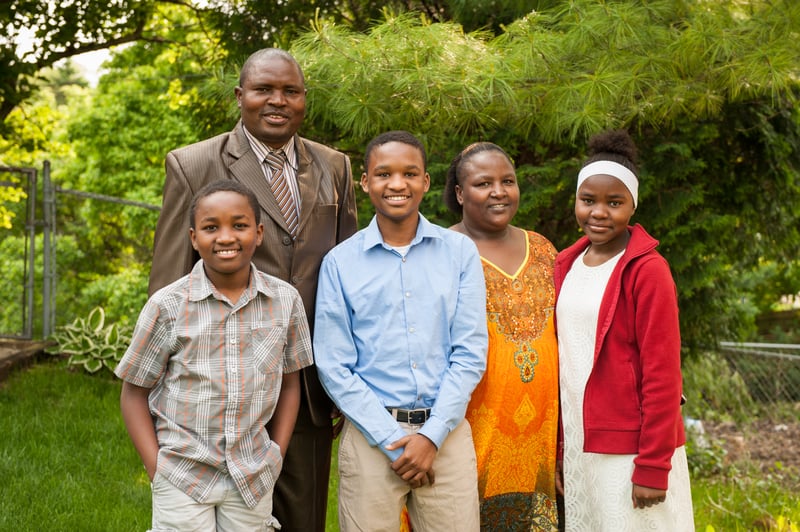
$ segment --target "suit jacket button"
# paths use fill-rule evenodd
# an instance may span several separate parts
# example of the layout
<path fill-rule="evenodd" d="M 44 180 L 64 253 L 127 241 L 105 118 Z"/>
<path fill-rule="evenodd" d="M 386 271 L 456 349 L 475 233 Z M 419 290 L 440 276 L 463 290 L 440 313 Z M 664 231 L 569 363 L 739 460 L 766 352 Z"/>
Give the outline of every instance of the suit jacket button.
<path fill-rule="evenodd" d="M 287 246 L 291 245 L 292 244 L 292 240 L 291 237 L 287 236 L 284 236 L 282 240 L 282 243 Z"/>
<path fill-rule="evenodd" d="M 291 278 L 291 282 L 294 286 L 295 285 L 299 284 L 300 280 L 300 277 L 296 276 L 294 276 Z"/>

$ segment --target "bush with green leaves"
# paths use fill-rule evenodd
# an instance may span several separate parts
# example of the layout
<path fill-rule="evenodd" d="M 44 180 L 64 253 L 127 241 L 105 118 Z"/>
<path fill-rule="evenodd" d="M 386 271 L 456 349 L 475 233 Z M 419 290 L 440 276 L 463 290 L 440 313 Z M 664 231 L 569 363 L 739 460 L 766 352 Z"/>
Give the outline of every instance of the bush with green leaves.
<path fill-rule="evenodd" d="M 685 444 L 689 468 L 693 478 L 709 478 L 725 473 L 727 451 L 720 440 L 715 439 L 707 440 L 701 440 L 695 435 L 689 433 Z"/>
<path fill-rule="evenodd" d="M 705 421 L 726 421 L 745 422 L 757 416 L 758 406 L 752 397 L 743 376 L 731 366 L 722 354 L 712 351 L 707 351 L 698 356 L 688 358 L 683 361 L 683 389 L 688 401 L 683 409 L 684 415 Z"/>
<path fill-rule="evenodd" d="M 57 345 L 47 350 L 48 354 L 59 355 L 68 355 L 68 365 L 79 367 L 91 374 L 95 374 L 104 368 L 111 372 L 115 369 L 130 342 L 132 328 L 116 323 L 105 325 L 105 310 L 101 307 L 95 307 L 86 318 L 76 318 L 71 324 L 58 327 L 51 338 Z"/>

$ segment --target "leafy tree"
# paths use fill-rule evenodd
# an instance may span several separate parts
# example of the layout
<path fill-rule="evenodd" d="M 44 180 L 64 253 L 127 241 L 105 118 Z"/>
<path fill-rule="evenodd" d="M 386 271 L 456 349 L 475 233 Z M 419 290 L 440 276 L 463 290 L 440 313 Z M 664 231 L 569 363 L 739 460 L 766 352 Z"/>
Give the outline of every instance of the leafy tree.
<path fill-rule="evenodd" d="M 114 54 L 88 105 L 73 109 L 68 126 L 70 143 L 81 156 L 54 170 L 54 179 L 65 189 L 103 195 L 160 207 L 164 172 L 164 156 L 168 151 L 211 135 L 196 120 L 198 109 L 207 110 L 211 105 L 201 99 L 198 89 L 204 70 L 225 58 L 224 51 L 214 46 L 214 40 L 198 30 L 200 26 L 191 12 L 175 8 L 161 11 L 159 33 L 165 41 L 187 43 L 182 45 L 148 42 L 139 42 Z M 76 198 L 59 194 L 59 222 L 64 228 L 59 236 L 59 255 L 59 291 L 78 295 L 83 308 L 65 316 L 84 315 L 90 306 L 101 304 L 114 320 L 129 321 L 135 319 L 145 300 L 157 211 L 95 199 Z"/>
<path fill-rule="evenodd" d="M 35 96 L 13 110 L 6 120 L 6 135 L 0 138 L 0 165 L 12 167 L 27 167 L 41 169 L 45 159 L 69 159 L 72 154 L 69 145 L 64 142 L 64 122 L 68 113 L 66 107 L 58 104 L 57 93 L 65 95 L 68 100 L 79 102 L 86 94 L 85 89 L 75 85 L 61 84 L 57 90 L 43 86 Z M 19 186 L 12 188 L 0 187 L 0 211 L 5 213 L 5 227 L 0 228 L 0 254 L 3 271 L 0 310 L 0 331 L 18 334 L 22 332 L 23 308 L 28 308 L 24 294 L 30 242 L 25 224 L 28 206 L 25 200 L 31 192 L 27 184 L 17 179 Z M 42 287 L 42 257 L 37 255 L 35 287 Z M 41 309 L 42 290 L 34 290 L 34 307 Z M 43 243 L 41 235 L 37 235 L 34 241 L 35 248 L 41 251 Z M 2 180 L 15 181 L 13 174 L 2 173 Z"/>
<path fill-rule="evenodd" d="M 747 331 L 755 308 L 763 308 L 765 288 L 753 288 L 751 271 L 766 275 L 763 265 L 775 265 L 768 291 L 796 290 L 797 222 L 800 121 L 797 114 L 800 5 L 786 0 L 718 1 L 691 0 L 530 2 L 461 0 L 377 2 L 353 0 L 265 3 L 250 0 L 210 1 L 169 6 L 170 2 L 120 2 L 119 31 L 145 18 L 137 44 L 117 54 L 91 105 L 77 113 L 69 134 L 81 157 L 58 171 L 64 185 L 157 204 L 163 175 L 163 156 L 169 149 L 229 129 L 237 114 L 232 95 L 240 63 L 255 48 L 276 44 L 291 49 L 305 69 L 309 92 L 308 115 L 302 133 L 348 151 L 359 174 L 363 147 L 373 135 L 389 129 L 410 129 L 427 143 L 434 185 L 422 208 L 429 217 L 445 225 L 454 221 L 441 205 L 440 192 L 448 162 L 466 144 L 481 139 L 496 141 L 514 156 L 524 194 L 516 223 L 537 229 L 562 247 L 579 236 L 572 214 L 575 177 L 588 135 L 608 127 L 625 127 L 635 135 L 642 157 L 641 207 L 635 217 L 659 238 L 678 280 L 686 344 L 694 346 Z M 73 210 L 70 220 L 78 228 L 74 259 L 96 266 L 93 297 L 132 271 L 145 272 L 152 227 L 146 215 L 98 206 Z M 103 255 L 77 242 L 99 242 L 126 229 L 135 236 L 111 239 L 126 260 Z M 362 224 L 373 211 L 362 195 Z M 30 12 L 43 8 L 40 2 L 27 2 Z M 118 11 L 97 9 L 99 19 Z"/>
<path fill-rule="evenodd" d="M 575 177 L 587 136 L 606 127 L 626 127 L 634 133 L 642 154 L 642 207 L 636 217 L 663 241 L 662 250 L 673 266 L 680 291 L 685 340 L 693 346 L 719 338 L 735 337 L 751 321 L 750 308 L 737 303 L 743 293 L 736 285 L 736 275 L 763 260 L 794 261 L 798 250 L 798 184 L 800 123 L 796 112 L 799 47 L 793 35 L 800 20 L 800 7 L 790 2 L 598 2 L 576 0 L 517 20 L 498 36 L 488 32 L 465 33 L 458 23 L 434 23 L 409 15 L 392 17 L 363 34 L 322 22 L 295 42 L 292 49 L 305 67 L 310 85 L 312 119 L 357 145 L 385 129 L 406 128 L 424 137 L 435 163 L 444 163 L 469 142 L 482 138 L 500 143 L 514 155 L 526 190 L 517 223 L 540 230 L 562 248 L 577 236 L 571 212 Z M 423 208 L 446 224 L 453 220 L 430 203 Z M 434 188 L 443 183 L 443 173 L 434 174 Z"/>
<path fill-rule="evenodd" d="M 73 0 L 69 2 L 52 2 L 48 0 L 13 0 L 0 3 L 0 19 L 5 31 L 0 37 L 0 125 L 13 108 L 33 95 L 36 80 L 44 69 L 54 66 L 58 61 L 88 52 L 136 42 L 173 43 L 179 46 L 191 46 L 191 41 L 173 40 L 162 33 L 165 17 L 170 25 L 182 28 L 188 13 L 192 18 L 192 28 L 206 40 L 229 52 L 239 62 L 253 51 L 264 46 L 289 47 L 296 36 L 311 26 L 315 20 L 326 20 L 363 32 L 385 11 L 415 11 L 434 21 L 462 20 L 467 28 L 490 27 L 496 30 L 533 9 L 556 3 L 552 0 L 529 1 L 523 0 L 333 0 L 283 0 L 279 2 L 263 2 L 258 0 L 120 0 L 113 2 L 95 2 L 91 0 Z"/>
<path fill-rule="evenodd" d="M 108 3 L 79 0 L 68 2 L 51 2 L 44 0 L 13 0 L 0 3 L 0 21 L 3 21 L 4 32 L 0 40 L 0 123 L 20 103 L 32 95 L 34 88 L 33 78 L 43 69 L 52 66 L 59 60 L 86 52 L 147 38 L 146 25 L 153 11 L 155 1 L 125 1 Z M 29 48 L 18 55 L 18 44 L 30 44 Z"/>

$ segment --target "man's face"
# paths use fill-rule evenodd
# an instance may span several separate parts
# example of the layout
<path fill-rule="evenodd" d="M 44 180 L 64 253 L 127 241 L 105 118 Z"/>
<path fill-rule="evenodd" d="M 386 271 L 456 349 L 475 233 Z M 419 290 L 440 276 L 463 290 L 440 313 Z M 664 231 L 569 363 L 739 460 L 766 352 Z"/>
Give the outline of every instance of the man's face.
<path fill-rule="evenodd" d="M 305 99 L 306 91 L 301 73 L 295 64 L 279 56 L 272 56 L 255 63 L 244 73 L 243 86 L 235 88 L 235 92 L 244 125 L 253 136 L 272 148 L 280 148 L 295 134 L 303 122 L 305 111 Z"/>

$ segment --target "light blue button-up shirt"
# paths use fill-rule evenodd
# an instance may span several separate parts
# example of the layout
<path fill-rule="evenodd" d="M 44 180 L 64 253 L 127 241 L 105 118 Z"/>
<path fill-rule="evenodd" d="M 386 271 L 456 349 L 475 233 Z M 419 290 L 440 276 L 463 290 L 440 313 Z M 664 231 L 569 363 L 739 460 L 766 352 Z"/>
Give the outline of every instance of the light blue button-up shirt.
<path fill-rule="evenodd" d="M 402 454 L 402 449 L 387 451 L 384 447 L 407 435 L 385 407 L 408 409 L 432 408 L 431 417 L 419 431 L 439 448 L 449 433 L 463 420 L 470 397 L 486 368 L 487 339 L 485 285 L 479 254 L 473 242 L 462 234 L 433 225 L 420 214 L 417 232 L 405 257 L 384 242 L 374 217 L 369 226 L 331 250 L 323 260 L 319 279 L 313 344 L 316 365 L 323 385 L 339 409 L 365 436 L 371 445 L 377 445 L 393 461 Z"/>

